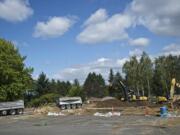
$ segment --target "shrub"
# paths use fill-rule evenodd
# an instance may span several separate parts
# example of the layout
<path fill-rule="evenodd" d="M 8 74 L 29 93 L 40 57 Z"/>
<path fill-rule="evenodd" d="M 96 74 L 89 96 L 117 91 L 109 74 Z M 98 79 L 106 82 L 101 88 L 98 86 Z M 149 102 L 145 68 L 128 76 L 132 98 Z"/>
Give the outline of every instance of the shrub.
<path fill-rule="evenodd" d="M 55 100 L 59 98 L 59 95 L 58 94 L 50 93 L 51 94 L 46 94 L 41 96 L 41 97 L 33 99 L 31 102 L 29 102 L 27 106 L 32 107 L 36 107 L 48 104 L 49 103 L 54 103 L 57 101 Z"/>

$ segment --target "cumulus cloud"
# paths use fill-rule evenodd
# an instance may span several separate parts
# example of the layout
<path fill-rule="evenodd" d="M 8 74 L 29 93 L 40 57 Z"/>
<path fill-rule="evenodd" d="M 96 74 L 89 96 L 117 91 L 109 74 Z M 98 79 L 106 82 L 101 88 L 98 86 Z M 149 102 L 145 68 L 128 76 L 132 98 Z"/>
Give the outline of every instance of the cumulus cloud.
<path fill-rule="evenodd" d="M 108 19 L 107 11 L 104 9 L 100 9 L 98 10 L 93 14 L 85 21 L 84 26 L 85 26 L 98 23 L 103 22 Z"/>
<path fill-rule="evenodd" d="M 172 44 L 165 46 L 163 49 L 162 55 L 171 55 L 169 54 L 174 55 L 180 55 L 180 44 L 178 44 L 172 43 Z"/>
<path fill-rule="evenodd" d="M 26 19 L 33 14 L 33 9 L 31 8 L 29 3 L 28 0 L 1 0 L 0 3 L 0 18 L 11 22 L 18 22 L 22 21 Z"/>
<path fill-rule="evenodd" d="M 61 36 L 70 29 L 70 27 L 74 24 L 75 20 L 75 18 L 73 17 L 52 17 L 46 22 L 38 22 L 35 27 L 35 30 L 33 35 L 38 38 L 39 37 L 46 38 L 57 37 Z"/>
<path fill-rule="evenodd" d="M 135 46 L 144 47 L 149 45 L 150 41 L 148 38 L 140 37 L 142 38 L 132 39 L 129 41 L 130 45 Z"/>
<path fill-rule="evenodd" d="M 129 7 L 127 8 L 127 12 L 132 15 L 131 16 L 136 18 L 136 21 L 134 21 L 136 24 L 143 25 L 149 29 L 151 31 L 157 34 L 161 35 L 176 36 L 180 36 L 180 30 L 179 32 L 180 26 L 180 1 L 178 0 L 133 0 Z"/>
<path fill-rule="evenodd" d="M 71 81 L 75 79 L 76 78 L 82 83 L 83 83 L 87 76 L 90 72 L 94 72 L 102 74 L 106 81 L 107 81 L 109 73 L 110 68 L 112 68 L 116 73 L 117 71 L 121 72 L 122 67 L 124 63 L 128 60 L 128 58 L 116 59 L 116 60 L 105 58 L 100 58 L 95 61 L 88 63 L 84 65 L 80 65 L 75 67 L 67 68 L 59 72 L 54 75 L 55 78 L 63 80 L 67 80 Z"/>
<path fill-rule="evenodd" d="M 105 42 L 109 42 L 126 39 L 128 38 L 128 34 L 125 30 L 131 26 L 131 17 L 126 14 L 115 14 L 110 17 L 108 15 L 105 9 L 99 9 L 86 20 L 83 26 L 85 26 L 84 27 L 81 33 L 77 36 L 77 40 L 81 43 L 93 44 Z"/>
<path fill-rule="evenodd" d="M 89 17 L 84 23 L 82 32 L 77 36 L 77 40 L 81 43 L 88 44 L 93 44 L 105 42 L 110 42 L 119 40 L 128 39 L 127 42 L 130 39 L 128 35 L 127 29 L 133 27 L 134 26 L 140 25 L 144 26 L 152 32 L 159 35 L 174 36 L 180 36 L 180 30 L 179 32 L 180 26 L 180 1 L 178 0 L 158 0 L 154 1 L 150 0 L 132 0 L 132 1 L 126 8 L 122 13 L 118 13 L 111 16 L 108 16 L 107 11 L 104 9 L 100 9 L 98 10 Z M 142 37 L 142 38 L 137 39 L 133 40 L 130 41 L 130 44 L 137 46 L 146 46 L 149 44 L 149 40 Z"/>

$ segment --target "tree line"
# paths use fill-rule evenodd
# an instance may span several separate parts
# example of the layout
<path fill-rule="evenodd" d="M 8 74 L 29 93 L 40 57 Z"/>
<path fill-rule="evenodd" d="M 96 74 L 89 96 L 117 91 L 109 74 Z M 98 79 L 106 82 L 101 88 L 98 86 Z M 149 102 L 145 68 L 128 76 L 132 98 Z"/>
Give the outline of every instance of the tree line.
<path fill-rule="evenodd" d="M 100 98 L 106 96 L 111 96 L 119 98 L 123 97 L 122 89 L 119 83 L 121 81 L 127 86 L 135 91 L 138 95 L 153 96 L 169 96 L 170 84 L 172 78 L 176 78 L 177 81 L 180 80 L 180 56 L 160 56 L 153 59 L 149 57 L 147 53 L 144 52 L 140 57 L 132 56 L 123 66 L 121 72 L 115 72 L 110 68 L 108 82 L 106 82 L 102 75 L 94 72 L 88 74 L 83 84 L 80 84 L 77 78 L 73 82 L 51 79 L 48 78 L 45 73 L 42 72 L 37 79 L 33 79 L 31 75 L 33 71 L 33 68 L 25 66 L 24 61 L 26 57 L 22 57 L 19 52 L 17 48 L 10 42 L 0 38 L 0 101 L 12 101 L 18 99 L 24 99 L 27 104 L 31 106 L 37 106 L 51 102 L 54 102 L 58 97 L 69 96 L 80 96 L 84 100 L 91 97 L 95 97 Z"/>

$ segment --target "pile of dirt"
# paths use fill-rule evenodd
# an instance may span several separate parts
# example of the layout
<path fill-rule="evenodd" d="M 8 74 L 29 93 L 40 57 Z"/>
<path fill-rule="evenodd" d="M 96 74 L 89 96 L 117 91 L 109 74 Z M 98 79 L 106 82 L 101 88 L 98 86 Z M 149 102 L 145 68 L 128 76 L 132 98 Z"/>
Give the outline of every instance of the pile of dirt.
<path fill-rule="evenodd" d="M 157 116 L 159 113 L 159 108 L 155 108 L 145 107 L 124 107 L 122 111 L 121 110 L 122 115 L 144 115 L 147 116 L 145 115 Z"/>
<path fill-rule="evenodd" d="M 121 101 L 117 99 L 112 99 L 108 100 L 95 102 L 95 106 L 100 108 L 113 107 L 131 107 L 146 106 L 150 106 L 150 103 L 147 101 L 139 101 L 129 102 Z"/>
<path fill-rule="evenodd" d="M 175 107 L 180 109 L 180 100 L 178 100 L 174 102 Z"/>

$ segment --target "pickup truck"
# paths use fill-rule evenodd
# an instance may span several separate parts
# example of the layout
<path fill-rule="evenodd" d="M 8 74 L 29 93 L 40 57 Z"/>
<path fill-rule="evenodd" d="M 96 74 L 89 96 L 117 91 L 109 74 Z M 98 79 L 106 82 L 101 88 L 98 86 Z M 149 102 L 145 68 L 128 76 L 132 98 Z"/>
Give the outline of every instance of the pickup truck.
<path fill-rule="evenodd" d="M 24 108 L 24 101 L 22 100 L 17 100 L 19 101 L 5 102 L 0 102 L 0 114 L 1 116 L 10 115 L 23 114 Z"/>
<path fill-rule="evenodd" d="M 62 110 L 67 109 L 72 109 L 81 108 L 82 106 L 82 101 L 81 97 L 61 97 L 63 98 L 59 98 L 58 103 L 58 105 Z"/>

